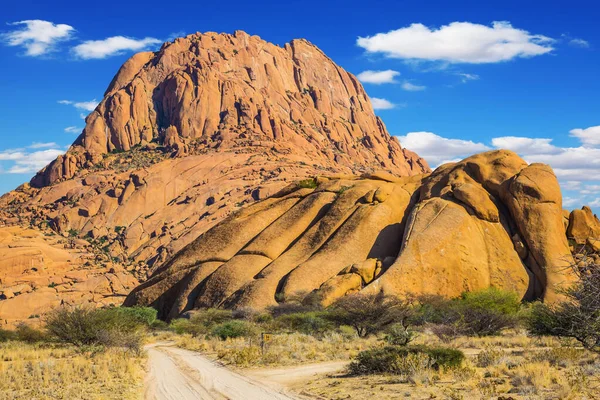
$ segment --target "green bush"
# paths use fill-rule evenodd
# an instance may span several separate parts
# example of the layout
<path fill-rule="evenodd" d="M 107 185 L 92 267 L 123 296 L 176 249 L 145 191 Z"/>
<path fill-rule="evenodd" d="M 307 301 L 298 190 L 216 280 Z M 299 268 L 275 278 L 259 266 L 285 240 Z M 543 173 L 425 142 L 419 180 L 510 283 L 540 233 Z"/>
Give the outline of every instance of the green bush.
<path fill-rule="evenodd" d="M 47 315 L 46 328 L 49 334 L 61 342 L 81 346 L 101 345 L 108 346 L 122 346 L 130 348 L 138 348 L 141 344 L 141 335 L 146 326 L 145 321 L 139 315 L 145 315 L 143 311 L 141 313 L 126 311 L 120 308 L 96 309 L 81 307 L 61 307 L 54 310 Z"/>
<path fill-rule="evenodd" d="M 233 313 L 229 310 L 213 309 L 197 310 L 190 314 L 189 318 L 183 318 L 172 320 L 169 326 L 172 330 L 179 334 L 190 334 L 194 336 L 204 335 L 210 333 L 213 327 L 233 319 Z"/>
<path fill-rule="evenodd" d="M 454 302 L 453 308 L 460 318 L 457 322 L 461 327 L 464 333 L 470 335 L 485 336 L 497 334 L 503 329 L 514 327 L 517 323 L 517 315 L 520 310 L 520 300 L 515 293 L 501 290 L 492 287 L 481 291 L 464 293 L 461 297 Z"/>
<path fill-rule="evenodd" d="M 296 331 L 310 335 L 321 334 L 329 330 L 334 329 L 334 325 L 327 318 L 327 313 L 323 312 L 312 311 L 308 312 L 302 312 L 283 315 L 275 319 L 273 325 L 276 330 L 285 330 Z"/>
<path fill-rule="evenodd" d="M 313 189 L 317 187 L 318 185 L 316 179 L 310 178 L 309 179 L 305 179 L 298 182 L 297 181 L 297 186 L 300 188 L 309 188 Z"/>
<path fill-rule="evenodd" d="M 16 328 L 15 333 L 15 339 L 21 341 L 29 343 L 35 343 L 39 342 L 46 341 L 48 338 L 46 333 L 38 329 L 36 329 L 21 322 Z"/>
<path fill-rule="evenodd" d="M 122 319 L 133 322 L 137 324 L 143 325 L 148 327 L 152 325 L 157 319 L 157 310 L 150 307 L 135 306 L 133 307 L 118 307 L 106 309 L 108 313 L 112 312 L 118 314 L 116 318 Z"/>
<path fill-rule="evenodd" d="M 230 338 L 246 337 L 256 335 L 257 331 L 256 327 L 250 323 L 246 321 L 240 320 L 232 320 L 217 325 L 213 327 L 211 331 L 211 335 L 218 337 L 222 340 Z"/>
<path fill-rule="evenodd" d="M 17 338 L 16 334 L 15 332 L 10 330 L 0 329 L 0 343 L 12 340 L 16 340 Z"/>
<path fill-rule="evenodd" d="M 465 356 L 460 350 L 440 347 L 412 346 L 386 346 L 386 347 L 367 350 L 360 352 L 355 359 L 349 366 L 349 372 L 354 375 L 369 374 L 383 374 L 388 373 L 402 375 L 407 375 L 413 372 L 423 369 L 457 368 L 461 366 Z"/>
<path fill-rule="evenodd" d="M 438 296 L 421 296 L 416 307 L 414 322 L 418 324 L 430 324 L 434 333 L 444 341 L 448 341 L 459 335 L 471 335 L 484 336 L 497 334 L 503 329 L 513 327 L 518 323 L 521 307 L 520 300 L 515 293 L 492 288 L 472 292 L 465 292 L 458 298 L 448 300 Z"/>
<path fill-rule="evenodd" d="M 384 339 L 387 343 L 391 345 L 402 346 L 406 346 L 416 337 L 416 333 L 407 327 L 406 327 L 400 323 L 395 323 L 388 327 Z"/>

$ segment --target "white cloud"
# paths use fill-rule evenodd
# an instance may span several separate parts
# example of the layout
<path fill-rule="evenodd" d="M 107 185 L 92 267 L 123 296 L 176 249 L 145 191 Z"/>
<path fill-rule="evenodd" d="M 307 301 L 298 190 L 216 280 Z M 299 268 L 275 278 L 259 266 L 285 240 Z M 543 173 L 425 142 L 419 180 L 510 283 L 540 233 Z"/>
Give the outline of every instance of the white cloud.
<path fill-rule="evenodd" d="M 60 146 L 54 142 L 49 142 L 45 143 L 39 142 L 33 142 L 28 148 L 32 149 L 49 148 L 55 148 Z"/>
<path fill-rule="evenodd" d="M 574 38 L 569 41 L 569 45 L 575 47 L 585 48 L 589 48 L 590 46 L 589 42 L 583 39 L 578 38 Z"/>
<path fill-rule="evenodd" d="M 3 173 L 18 174 L 32 174 L 38 171 L 44 167 L 58 156 L 64 153 L 66 151 L 56 148 L 47 149 L 30 152 L 19 149 L 12 149 L 0 151 L 0 161 L 8 162 L 10 165 L 6 169 L 4 165 L 0 165 L 0 170 Z M 36 149 L 46 147 L 55 146 L 55 143 L 34 143 L 27 148 Z"/>
<path fill-rule="evenodd" d="M 381 53 L 388 57 L 410 60 L 439 61 L 451 63 L 492 63 L 508 61 L 519 57 L 523 58 L 537 56 L 549 53 L 553 50 L 552 44 L 555 40 L 542 35 L 533 34 L 521 29 L 514 28 L 509 22 L 497 21 L 490 26 L 466 22 L 453 22 L 438 29 L 432 29 L 419 23 L 385 33 L 381 33 L 368 37 L 359 37 L 356 44 L 370 53 Z"/>
<path fill-rule="evenodd" d="M 478 143 L 468 140 L 454 139 L 450 139 L 439 136 L 431 132 L 411 132 L 406 135 L 398 137 L 402 146 L 415 152 L 427 160 L 429 164 L 435 167 L 443 163 L 455 161 L 475 153 L 490 150 L 489 147 L 482 143 Z"/>
<path fill-rule="evenodd" d="M 25 55 L 30 56 L 40 56 L 48 53 L 54 50 L 57 43 L 71 39 L 72 35 L 75 30 L 73 27 L 65 24 L 55 24 L 51 22 L 42 20 L 24 20 L 8 24 L 11 26 L 20 26 L 20 28 L 0 35 L 0 39 L 8 46 L 20 46 L 25 48 Z"/>
<path fill-rule="evenodd" d="M 422 91 L 426 89 L 426 86 L 419 85 L 413 84 L 407 81 L 404 81 L 401 86 L 403 90 L 408 91 Z"/>
<path fill-rule="evenodd" d="M 74 126 L 69 126 L 64 129 L 64 131 L 67 133 L 80 133 L 82 129 L 82 128 Z"/>
<path fill-rule="evenodd" d="M 392 70 L 374 71 L 370 70 L 366 70 L 358 74 L 357 77 L 361 82 L 366 83 L 377 84 L 392 83 L 396 83 L 395 78 L 400 75 L 400 72 Z"/>
<path fill-rule="evenodd" d="M 578 128 L 574 129 L 569 132 L 572 137 L 576 137 L 581 141 L 583 145 L 589 147 L 593 147 L 600 146 L 600 126 L 595 126 L 584 129 Z"/>
<path fill-rule="evenodd" d="M 540 138 L 533 138 L 521 137 L 508 136 L 504 137 L 492 138 L 492 145 L 497 148 L 509 149 L 518 153 L 531 155 L 532 154 L 554 154 L 559 153 L 561 149 L 551 144 L 552 139 Z"/>
<path fill-rule="evenodd" d="M 598 126 L 585 129 L 575 129 L 571 131 L 571 136 L 578 138 L 582 144 L 575 147 L 561 147 L 554 144 L 552 139 L 546 138 L 535 138 L 508 136 L 492 138 L 490 147 L 483 143 L 477 143 L 469 140 L 453 139 L 445 138 L 430 132 L 412 132 L 398 138 L 402 145 L 423 157 L 434 167 L 446 162 L 456 161 L 478 152 L 489 150 L 490 148 L 507 149 L 517 152 L 528 163 L 542 163 L 550 165 L 553 169 L 558 179 L 564 194 L 563 206 L 571 208 L 575 206 L 579 207 L 585 204 L 600 207 L 600 143 Z"/>
<path fill-rule="evenodd" d="M 154 45 L 161 44 L 161 40 L 155 38 L 149 37 L 142 39 L 138 39 L 121 36 L 115 36 L 100 40 L 88 40 L 72 48 L 72 50 L 76 56 L 82 59 L 99 59 L 122 54 L 127 51 L 142 51 Z"/>
<path fill-rule="evenodd" d="M 457 73 L 456 75 L 460 77 L 461 77 L 462 84 L 463 83 L 467 83 L 467 82 L 480 79 L 479 75 L 475 74 L 465 73 Z"/>
<path fill-rule="evenodd" d="M 392 109 L 396 107 L 396 105 L 385 99 L 372 97 L 374 98 L 371 98 L 371 102 L 374 110 L 381 110 Z"/>
<path fill-rule="evenodd" d="M 69 100 L 59 100 L 58 102 L 59 104 L 70 105 L 78 109 L 83 110 L 90 112 L 94 110 L 97 106 L 100 103 L 95 99 L 94 99 L 90 101 L 76 102 Z"/>

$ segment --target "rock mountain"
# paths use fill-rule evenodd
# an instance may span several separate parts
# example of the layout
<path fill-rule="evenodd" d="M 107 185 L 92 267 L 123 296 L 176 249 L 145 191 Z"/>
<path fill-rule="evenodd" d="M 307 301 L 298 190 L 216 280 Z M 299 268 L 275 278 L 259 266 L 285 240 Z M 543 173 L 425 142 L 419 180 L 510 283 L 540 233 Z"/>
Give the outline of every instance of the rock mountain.
<path fill-rule="evenodd" d="M 123 65 L 110 84 L 101 103 L 86 119 L 86 127 L 65 155 L 58 157 L 28 183 L 0 198 L 0 321 L 10 325 L 23 320 L 34 321 L 49 308 L 62 304 L 142 304 L 157 307 L 162 318 L 173 318 L 188 310 L 201 307 L 262 308 L 299 295 L 327 304 L 351 292 L 379 292 L 401 295 L 425 293 L 449 296 L 490 286 L 516 291 L 525 299 L 557 300 L 560 287 L 573 281 L 567 267 L 575 262 L 572 253 L 576 245 L 599 250 L 600 222 L 588 208 L 564 213 L 557 179 L 548 165 L 528 164 L 508 150 L 484 153 L 430 170 L 425 161 L 403 147 L 387 131 L 358 80 L 305 40 L 294 40 L 282 48 L 240 31 L 233 34 L 195 34 L 164 44 L 159 51 L 136 54 Z"/>
<path fill-rule="evenodd" d="M 86 127 L 68 151 L 39 172 L 30 182 L 0 198 L 0 293 L 0 319 L 7 323 L 38 316 L 49 307 L 64 303 L 120 304 L 129 290 L 203 233 L 235 211 L 275 193 L 294 181 L 313 176 L 354 175 L 384 170 L 396 176 L 412 176 L 430 171 L 425 161 L 403 147 L 387 131 L 358 80 L 338 66 L 315 46 L 304 40 L 293 40 L 282 48 L 240 31 L 231 34 L 195 34 L 164 44 L 159 51 L 136 54 L 122 66 L 110 84 L 101 103 L 86 119 Z"/>

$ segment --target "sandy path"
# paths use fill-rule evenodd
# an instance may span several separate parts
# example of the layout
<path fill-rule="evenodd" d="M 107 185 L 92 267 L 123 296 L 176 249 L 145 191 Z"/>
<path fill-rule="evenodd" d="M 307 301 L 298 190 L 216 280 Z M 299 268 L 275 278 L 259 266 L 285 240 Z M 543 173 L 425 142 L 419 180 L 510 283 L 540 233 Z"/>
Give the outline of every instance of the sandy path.
<path fill-rule="evenodd" d="M 298 398 L 271 385 L 266 385 L 220 366 L 198 353 L 173 347 L 157 345 L 147 347 L 149 362 L 149 374 L 146 380 L 145 400 L 180 400 L 203 399 L 209 400 L 216 399 L 243 400 L 293 400 Z"/>

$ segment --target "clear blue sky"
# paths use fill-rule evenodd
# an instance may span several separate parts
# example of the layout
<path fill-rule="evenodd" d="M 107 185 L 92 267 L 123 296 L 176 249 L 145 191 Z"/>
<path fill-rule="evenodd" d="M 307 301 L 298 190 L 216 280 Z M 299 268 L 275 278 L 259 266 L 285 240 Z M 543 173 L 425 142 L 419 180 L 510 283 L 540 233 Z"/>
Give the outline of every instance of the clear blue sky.
<path fill-rule="evenodd" d="M 600 16 L 600 6 L 591 1 L 409 1 L 329 2 L 325 1 L 203 2 L 167 2 L 150 0 L 117 5 L 63 1 L 21 1 L 3 5 L 0 17 L 0 121 L 0 194 L 28 180 L 36 169 L 73 141 L 85 123 L 79 114 L 87 114 L 94 100 L 99 101 L 117 69 L 137 49 L 157 49 L 160 41 L 198 31 L 232 32 L 241 29 L 281 45 L 296 37 L 311 40 L 342 67 L 361 76 L 367 91 L 381 109 L 377 110 L 391 133 L 399 136 L 403 144 L 427 158 L 434 165 L 489 148 L 508 147 L 520 152 L 527 160 L 549 162 L 558 172 L 569 209 L 587 203 L 600 210 L 600 51 L 600 30 L 596 27 Z M 13 24 L 34 19 L 48 22 Z"/>

